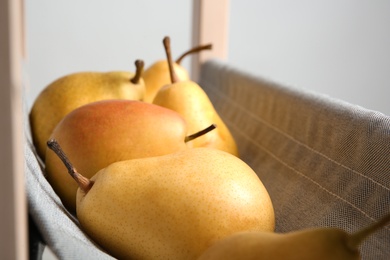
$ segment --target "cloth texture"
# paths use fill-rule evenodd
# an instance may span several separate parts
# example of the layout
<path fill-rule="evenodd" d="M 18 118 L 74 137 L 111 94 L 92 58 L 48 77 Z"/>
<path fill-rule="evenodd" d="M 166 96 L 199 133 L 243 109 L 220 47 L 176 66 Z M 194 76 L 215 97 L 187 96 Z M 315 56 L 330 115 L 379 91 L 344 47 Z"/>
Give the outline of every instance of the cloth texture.
<path fill-rule="evenodd" d="M 77 219 L 66 210 L 58 197 L 44 176 L 44 165 L 38 156 L 32 143 L 30 128 L 28 120 L 28 111 L 25 111 L 24 125 L 25 139 L 25 170 L 28 207 L 30 217 L 36 228 L 40 232 L 41 238 L 30 237 L 30 239 L 43 240 L 35 242 L 43 243 L 48 246 L 59 259 L 88 259 L 105 260 L 114 259 L 102 250 L 81 230 Z M 35 255 L 37 259 L 41 259 L 39 255 Z"/>
<path fill-rule="evenodd" d="M 209 96 L 216 109 L 231 131 L 239 147 L 240 157 L 254 169 L 270 194 L 275 210 L 277 232 L 285 232 L 314 227 L 337 227 L 349 232 L 354 232 L 376 221 L 390 212 L 390 117 L 382 113 L 370 110 L 324 95 L 306 90 L 280 85 L 269 80 L 243 72 L 221 61 L 211 60 L 202 66 L 200 84 Z M 390 259 L 390 226 L 388 225 L 367 239 L 361 246 L 363 259 Z"/>
<path fill-rule="evenodd" d="M 259 77 L 247 74 L 221 61 L 211 60 L 202 65 L 199 83 L 209 96 L 216 109 L 231 131 L 237 142 L 241 158 L 253 168 L 267 189 L 272 199 L 275 211 L 277 232 L 285 232 L 314 227 L 339 227 L 351 233 L 372 223 L 390 212 L 390 118 L 382 113 L 365 109 L 330 97 L 295 88 L 279 85 Z M 77 220 L 64 209 L 60 200 L 44 177 L 44 166 L 38 159 L 33 146 L 26 111 L 25 116 L 25 132 L 26 138 L 25 155 L 26 183 L 29 213 L 44 241 L 60 259 L 112 259 L 81 231 Z M 368 238 L 361 246 L 363 259 L 390 259 L 390 227 L 387 226 Z"/>

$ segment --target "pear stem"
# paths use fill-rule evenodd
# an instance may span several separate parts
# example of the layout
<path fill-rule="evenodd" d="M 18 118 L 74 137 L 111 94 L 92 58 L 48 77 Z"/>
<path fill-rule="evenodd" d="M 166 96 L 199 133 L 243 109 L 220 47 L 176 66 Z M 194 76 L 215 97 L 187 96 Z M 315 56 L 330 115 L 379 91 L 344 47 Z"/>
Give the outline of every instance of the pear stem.
<path fill-rule="evenodd" d="M 347 246 L 351 249 L 353 250 L 357 249 L 360 244 L 369 236 L 379 229 L 385 226 L 389 223 L 390 223 L 390 213 L 378 221 L 369 226 L 349 235 L 347 239 Z"/>
<path fill-rule="evenodd" d="M 144 61 L 139 59 L 135 61 L 136 70 L 135 75 L 130 81 L 134 84 L 138 84 L 142 76 L 143 71 L 144 67 Z"/>
<path fill-rule="evenodd" d="M 209 132 L 217 127 L 216 124 L 213 124 L 208 127 L 198 132 L 191 135 L 185 137 L 185 142 L 188 142 L 197 138 Z"/>
<path fill-rule="evenodd" d="M 64 164 L 72 178 L 76 181 L 82 191 L 86 193 L 91 189 L 93 185 L 93 181 L 85 177 L 79 173 L 77 171 L 68 158 L 58 143 L 55 139 L 51 139 L 47 142 L 47 146 L 56 153 L 56 154 L 61 160 Z"/>
<path fill-rule="evenodd" d="M 181 55 L 180 57 L 176 59 L 176 63 L 179 64 L 180 64 L 183 59 L 187 56 L 194 53 L 197 53 L 203 50 L 208 50 L 212 49 L 212 44 L 205 44 L 207 45 L 202 45 L 192 48 Z"/>
<path fill-rule="evenodd" d="M 163 42 L 166 54 L 168 64 L 169 68 L 171 83 L 176 83 L 178 80 L 174 70 L 172 57 L 171 52 L 170 38 L 167 35 L 165 38 L 164 36 Z"/>

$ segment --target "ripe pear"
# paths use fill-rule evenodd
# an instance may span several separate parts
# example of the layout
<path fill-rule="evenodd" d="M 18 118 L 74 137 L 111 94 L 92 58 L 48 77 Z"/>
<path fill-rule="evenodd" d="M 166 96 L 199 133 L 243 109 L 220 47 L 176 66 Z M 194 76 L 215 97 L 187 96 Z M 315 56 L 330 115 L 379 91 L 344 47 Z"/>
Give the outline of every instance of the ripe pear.
<path fill-rule="evenodd" d="M 202 88 L 198 84 L 190 80 L 176 82 L 175 70 L 172 65 L 172 61 L 170 51 L 170 43 L 169 38 L 164 38 L 164 46 L 166 50 L 167 58 L 170 70 L 171 84 L 167 84 L 158 91 L 153 101 L 154 104 L 171 109 L 181 114 L 186 121 L 187 121 L 188 129 L 191 133 L 195 129 L 201 129 L 211 124 L 216 124 L 217 128 L 216 130 L 192 141 L 187 143 L 191 147 L 211 147 L 225 151 L 239 157 L 239 155 L 236 143 L 230 131 L 217 112 L 208 96 Z"/>
<path fill-rule="evenodd" d="M 49 84 L 38 96 L 34 102 L 29 117 L 33 142 L 39 156 L 43 161 L 45 157 L 46 143 L 49 138 L 52 131 L 64 116 L 76 108 L 89 103 L 101 100 L 116 99 L 143 100 L 145 92 L 145 84 L 142 78 L 144 64 L 142 60 L 135 60 L 136 72 L 113 71 L 104 73 L 100 72 L 80 72 L 67 75 L 60 78 Z"/>
<path fill-rule="evenodd" d="M 140 101 L 122 100 L 104 100 L 87 104 L 76 109 L 65 116 L 58 124 L 50 136 L 62 143 L 74 165 L 87 177 L 91 177 L 99 170 L 116 161 L 162 155 L 188 148 L 184 142 L 197 137 L 196 133 L 191 136 L 186 136 L 187 132 L 186 122 L 178 113 L 162 107 Z M 75 204 L 77 185 L 66 172 L 66 168 L 55 154 L 51 150 L 47 149 L 45 161 L 45 171 L 47 179 L 66 207 L 71 213 L 75 213 Z M 213 129 L 208 127 L 208 131 Z"/>
<path fill-rule="evenodd" d="M 228 153 L 210 148 L 199 148 L 187 149 L 166 155 L 116 162 L 99 171 L 90 179 L 83 177 L 72 165 L 54 139 L 47 143 L 60 157 L 79 186 L 77 194 L 77 214 L 80 225 L 84 232 L 110 254 L 119 259 L 195 259 L 213 243 L 236 232 L 247 231 L 258 231 L 273 232 L 275 223 L 274 212 L 268 192 L 253 170 L 240 159 Z"/>
<path fill-rule="evenodd" d="M 386 225 L 390 220 L 390 214 L 389 214 L 374 224 L 353 234 L 349 234 L 341 229 L 335 228 L 315 228 L 307 229 L 281 234 L 269 232 L 239 232 L 223 239 L 217 242 L 206 250 L 198 260 L 263 260 L 273 259 L 294 260 L 326 260 L 330 259 L 335 260 L 351 260 L 360 259 L 360 255 L 359 246 L 365 238 L 378 229 Z"/>
<path fill-rule="evenodd" d="M 146 89 L 144 101 L 151 103 L 159 89 L 170 82 L 170 74 L 167 60 L 159 60 L 154 63 L 146 69 L 143 75 L 144 80 Z M 189 75 L 186 69 L 181 65 L 181 61 L 187 56 L 192 54 L 197 53 L 203 50 L 209 50 L 212 48 L 212 44 L 207 44 L 205 45 L 200 45 L 190 49 L 181 55 L 173 64 L 177 77 L 178 81 L 190 79 Z M 170 38 L 166 37 L 164 38 Z"/>

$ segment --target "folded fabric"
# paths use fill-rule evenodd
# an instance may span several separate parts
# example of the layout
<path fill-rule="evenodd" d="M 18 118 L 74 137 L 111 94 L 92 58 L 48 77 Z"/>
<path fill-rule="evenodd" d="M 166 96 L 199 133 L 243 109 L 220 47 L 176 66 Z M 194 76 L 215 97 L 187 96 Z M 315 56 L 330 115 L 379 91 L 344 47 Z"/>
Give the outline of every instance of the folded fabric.
<path fill-rule="evenodd" d="M 85 235 L 80 228 L 77 219 L 70 214 L 63 206 L 60 200 L 44 176 L 44 166 L 39 159 L 32 143 L 31 135 L 27 116 L 28 112 L 26 110 L 24 119 L 25 125 L 25 170 L 28 205 L 29 214 L 33 223 L 40 234 L 43 241 L 30 241 L 30 245 L 37 242 L 46 244 L 59 259 L 98 259 L 104 260 L 113 258 L 100 249 L 94 242 Z M 29 238 L 39 240 L 39 236 L 34 236 Z M 40 259 L 41 256 L 37 253 L 36 258 Z M 41 249 L 38 253 L 42 253 Z"/>

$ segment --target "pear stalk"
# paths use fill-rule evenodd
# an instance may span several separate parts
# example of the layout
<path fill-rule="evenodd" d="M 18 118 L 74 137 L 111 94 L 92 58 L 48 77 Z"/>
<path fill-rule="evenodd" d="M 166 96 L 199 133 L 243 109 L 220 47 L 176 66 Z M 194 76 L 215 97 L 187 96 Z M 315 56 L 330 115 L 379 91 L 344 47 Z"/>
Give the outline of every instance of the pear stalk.
<path fill-rule="evenodd" d="M 369 236 L 379 229 L 385 226 L 389 223 L 390 223 L 390 213 L 388 214 L 378 221 L 369 226 L 349 235 L 346 243 L 348 248 L 352 250 L 356 250 L 363 241 Z"/>
<path fill-rule="evenodd" d="M 163 42 L 166 54 L 168 64 L 169 68 L 171 83 L 175 83 L 179 81 L 178 80 L 177 76 L 174 71 L 173 64 L 173 62 L 171 52 L 170 37 L 166 36 L 165 38 L 164 36 Z"/>
<path fill-rule="evenodd" d="M 93 185 L 93 181 L 83 176 L 79 173 L 78 173 L 76 169 L 72 164 L 58 143 L 55 139 L 50 139 L 47 143 L 47 145 L 52 151 L 56 153 L 56 154 L 61 160 L 64 164 L 72 178 L 76 181 L 82 191 L 86 193 L 91 189 Z"/>
<path fill-rule="evenodd" d="M 188 142 L 197 138 L 211 131 L 217 127 L 216 124 L 213 124 L 208 127 L 198 132 L 191 135 L 185 137 L 185 142 Z"/>
<path fill-rule="evenodd" d="M 144 61 L 142 60 L 136 60 L 135 62 L 136 70 L 135 75 L 130 81 L 134 84 L 138 84 L 142 76 L 143 71 L 144 67 Z"/>
<path fill-rule="evenodd" d="M 183 59 L 187 56 L 194 53 L 197 53 L 203 50 L 211 50 L 212 48 L 212 44 L 205 44 L 207 45 L 203 45 L 197 46 L 189 50 L 184 53 L 178 58 L 176 59 L 176 63 L 179 64 L 180 64 Z"/>

